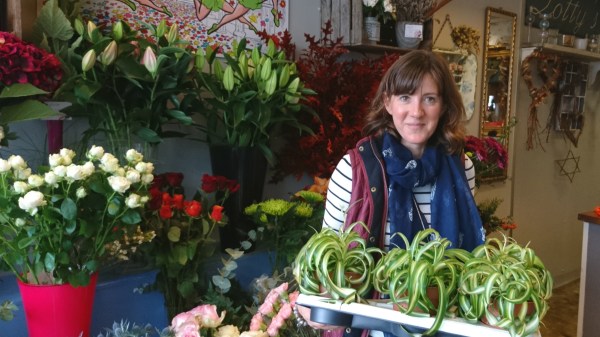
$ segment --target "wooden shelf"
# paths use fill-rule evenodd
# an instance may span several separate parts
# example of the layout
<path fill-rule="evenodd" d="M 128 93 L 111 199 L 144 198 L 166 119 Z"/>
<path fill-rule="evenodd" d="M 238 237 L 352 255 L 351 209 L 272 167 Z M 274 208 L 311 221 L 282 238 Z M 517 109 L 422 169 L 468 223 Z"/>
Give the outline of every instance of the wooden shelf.
<path fill-rule="evenodd" d="M 398 53 L 403 54 L 411 50 L 409 49 L 403 49 L 396 46 L 387 45 L 381 44 L 356 44 L 352 45 L 345 45 L 346 48 L 351 51 L 363 53 L 372 53 L 376 54 L 391 53 Z"/>
<path fill-rule="evenodd" d="M 585 50 L 573 48 L 573 47 L 562 46 L 553 44 L 544 43 L 540 45 L 540 44 L 528 46 L 522 48 L 522 59 L 524 59 L 536 49 L 541 48 L 542 51 L 550 53 L 555 53 L 560 55 L 566 57 L 576 60 L 592 62 L 600 61 L 600 53 L 596 53 Z"/>

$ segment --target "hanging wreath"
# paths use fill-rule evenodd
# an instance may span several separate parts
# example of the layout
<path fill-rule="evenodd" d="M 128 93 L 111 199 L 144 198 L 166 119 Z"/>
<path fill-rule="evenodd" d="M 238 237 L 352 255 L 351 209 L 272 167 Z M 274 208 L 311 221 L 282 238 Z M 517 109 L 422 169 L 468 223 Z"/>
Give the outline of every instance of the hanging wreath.
<path fill-rule="evenodd" d="M 523 60 L 521 73 L 526 84 L 532 101 L 529 106 L 529 112 L 527 128 L 527 135 L 526 150 L 532 150 L 537 143 L 543 149 L 540 137 L 540 124 L 538 119 L 537 108 L 556 87 L 561 73 L 560 68 L 560 58 L 555 54 L 548 54 L 544 53 L 539 49 L 535 49 L 532 53 Z M 537 60 L 537 71 L 543 83 L 539 88 L 534 86 L 532 73 L 532 62 Z"/>

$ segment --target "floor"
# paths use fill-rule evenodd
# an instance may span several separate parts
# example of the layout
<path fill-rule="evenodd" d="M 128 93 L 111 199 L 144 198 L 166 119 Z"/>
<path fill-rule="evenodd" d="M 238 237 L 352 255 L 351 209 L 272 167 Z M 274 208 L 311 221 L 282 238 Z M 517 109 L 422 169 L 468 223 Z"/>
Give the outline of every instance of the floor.
<path fill-rule="evenodd" d="M 577 321 L 579 294 L 579 280 L 577 280 L 554 289 L 553 295 L 549 301 L 549 311 L 543 319 L 540 331 L 542 337 L 575 337 L 577 333 Z"/>

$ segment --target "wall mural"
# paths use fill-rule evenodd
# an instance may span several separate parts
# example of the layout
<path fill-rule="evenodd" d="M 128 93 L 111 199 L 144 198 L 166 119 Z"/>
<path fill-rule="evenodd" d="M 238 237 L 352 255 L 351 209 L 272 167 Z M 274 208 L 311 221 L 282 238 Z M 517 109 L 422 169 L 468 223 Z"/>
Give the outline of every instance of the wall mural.
<path fill-rule="evenodd" d="M 287 0 L 176 0 L 171 1 L 163 0 L 82 0 L 82 12 L 85 17 L 93 19 L 99 25 L 115 22 L 119 20 L 126 21 L 133 29 L 143 29 L 139 22 L 144 22 L 157 25 L 163 18 L 170 24 L 174 22 L 180 26 L 180 35 L 191 43 L 194 48 L 218 45 L 223 46 L 223 51 L 228 51 L 233 40 L 247 39 L 249 49 L 262 42 L 256 33 L 264 30 L 268 33 L 274 35 L 281 35 L 288 27 L 289 10 Z"/>

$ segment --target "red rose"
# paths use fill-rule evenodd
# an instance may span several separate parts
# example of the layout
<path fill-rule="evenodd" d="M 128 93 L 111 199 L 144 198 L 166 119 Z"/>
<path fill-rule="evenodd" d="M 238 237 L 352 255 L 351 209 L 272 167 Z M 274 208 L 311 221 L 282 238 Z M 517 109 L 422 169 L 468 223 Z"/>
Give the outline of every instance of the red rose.
<path fill-rule="evenodd" d="M 214 205 L 212 209 L 211 216 L 212 219 L 218 222 L 222 220 L 223 215 L 222 212 L 224 207 L 219 205 Z"/>
<path fill-rule="evenodd" d="M 173 213 L 171 207 L 167 205 L 164 205 L 160 208 L 159 215 L 162 219 L 170 219 L 173 215 Z"/>
<path fill-rule="evenodd" d="M 151 187 L 149 190 L 149 193 L 151 197 L 148 207 L 152 210 L 156 210 L 160 208 L 162 204 L 162 195 L 161 190 L 155 187 Z"/>
<path fill-rule="evenodd" d="M 201 203 L 195 200 L 191 200 L 193 201 L 186 201 L 184 204 L 184 210 L 187 215 L 193 217 L 197 217 L 201 214 L 202 208 L 202 207 Z"/>
<path fill-rule="evenodd" d="M 178 210 L 184 209 L 183 208 L 184 204 L 184 196 L 181 194 L 176 194 L 172 197 L 173 207 Z"/>
<path fill-rule="evenodd" d="M 152 183 L 151 187 L 155 187 L 159 189 L 161 189 L 165 186 L 166 180 L 166 175 L 164 174 L 158 174 L 160 175 L 155 175 L 153 180 Z"/>
<path fill-rule="evenodd" d="M 216 191 L 218 189 L 216 177 L 208 175 L 209 174 L 203 174 L 202 179 L 202 183 L 201 188 L 204 192 L 208 193 L 212 193 Z"/>
<path fill-rule="evenodd" d="M 183 173 L 177 172 L 169 172 L 171 173 L 166 173 L 166 179 L 168 183 L 171 187 L 181 187 L 182 182 L 184 177 Z"/>
<path fill-rule="evenodd" d="M 170 194 L 166 192 L 163 192 L 162 197 L 162 205 L 164 206 L 168 206 L 170 207 L 172 203 L 172 198 Z"/>

